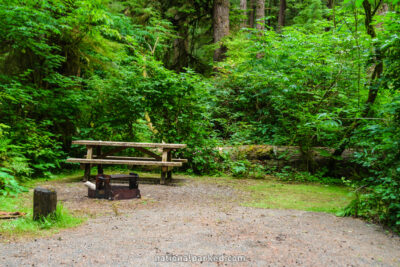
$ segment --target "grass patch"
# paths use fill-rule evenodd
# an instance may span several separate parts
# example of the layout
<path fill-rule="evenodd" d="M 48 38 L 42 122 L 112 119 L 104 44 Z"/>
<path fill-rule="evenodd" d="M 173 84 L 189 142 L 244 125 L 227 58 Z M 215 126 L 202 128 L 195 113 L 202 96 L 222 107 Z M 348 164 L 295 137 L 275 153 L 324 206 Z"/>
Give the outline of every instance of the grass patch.
<path fill-rule="evenodd" d="M 48 182 L 57 181 L 68 183 L 69 182 L 74 182 L 81 181 L 83 176 L 83 170 L 72 170 L 57 174 L 53 174 L 48 177 L 31 179 L 26 181 L 21 184 L 25 187 L 32 188 L 40 184 Z"/>
<path fill-rule="evenodd" d="M 257 181 L 250 185 L 246 185 L 244 189 L 251 192 L 251 196 L 252 200 L 244 202 L 243 205 L 253 207 L 275 209 L 291 209 L 318 212 L 336 213 L 346 207 L 354 197 L 349 188 L 340 186 L 316 184 L 297 184 L 281 183 L 273 181 Z"/>
<path fill-rule="evenodd" d="M 13 212 L 17 211 L 26 213 L 25 216 L 15 219 L 0 220 L 0 240 L 15 239 L 23 237 L 46 236 L 58 232 L 60 229 L 74 227 L 85 221 L 85 218 L 76 216 L 63 207 L 62 203 L 58 202 L 56 211 L 54 214 L 35 222 L 32 217 L 33 209 L 33 190 L 29 190 L 29 192 L 6 196 L 0 196 L 0 211 Z M 23 184 L 24 187 L 32 188 L 39 184 L 49 181 L 56 180 L 62 180 L 62 182 L 79 177 L 76 172 L 74 173 L 70 173 L 58 175 L 51 178 L 30 180 Z"/>
<path fill-rule="evenodd" d="M 78 218 L 72 215 L 69 211 L 65 209 L 61 203 L 58 203 L 55 213 L 41 219 L 42 220 L 34 221 L 32 217 L 32 213 L 30 212 L 25 216 L 17 219 L 11 220 L 5 220 L 0 223 L 0 234 L 5 236 L 7 238 L 13 238 L 25 236 L 40 236 L 57 232 L 61 229 L 66 228 L 74 227 L 82 223 L 85 220 L 82 218 Z"/>
<path fill-rule="evenodd" d="M 233 187 L 239 191 L 247 194 L 240 203 L 244 206 L 271 209 L 291 209 L 318 212 L 335 213 L 343 209 L 354 199 L 354 195 L 349 187 L 334 185 L 327 185 L 315 183 L 296 183 L 284 182 L 279 180 L 273 176 L 270 176 L 265 179 L 238 179 L 227 176 L 215 177 L 201 176 L 203 177 L 189 177 L 196 180 L 198 179 L 206 182 Z"/>
<path fill-rule="evenodd" d="M 79 217 L 77 217 L 72 214 L 59 202 L 55 213 L 38 221 L 34 221 L 32 217 L 32 192 L 30 192 L 11 197 L 0 197 L 0 211 L 18 211 L 26 213 L 26 215 L 17 219 L 7 220 L 0 220 L 0 235 L 6 239 L 16 239 L 21 237 L 46 236 L 58 232 L 59 229 L 74 227 L 82 223 L 86 219 Z"/>

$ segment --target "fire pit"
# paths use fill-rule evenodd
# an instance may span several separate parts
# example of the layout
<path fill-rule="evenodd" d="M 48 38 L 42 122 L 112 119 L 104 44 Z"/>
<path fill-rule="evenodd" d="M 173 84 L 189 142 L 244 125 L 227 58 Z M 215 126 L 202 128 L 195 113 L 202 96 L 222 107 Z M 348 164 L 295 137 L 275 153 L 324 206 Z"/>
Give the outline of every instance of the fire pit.
<path fill-rule="evenodd" d="M 112 200 L 119 200 L 137 198 L 141 197 L 139 188 L 138 187 L 138 181 L 139 176 L 135 173 L 131 173 L 128 175 L 124 174 L 110 175 L 100 174 L 96 176 L 96 181 L 95 188 L 88 187 L 88 197 L 91 198 L 107 199 Z M 112 185 L 111 180 L 129 180 L 129 185 L 126 186 L 122 185 Z"/>

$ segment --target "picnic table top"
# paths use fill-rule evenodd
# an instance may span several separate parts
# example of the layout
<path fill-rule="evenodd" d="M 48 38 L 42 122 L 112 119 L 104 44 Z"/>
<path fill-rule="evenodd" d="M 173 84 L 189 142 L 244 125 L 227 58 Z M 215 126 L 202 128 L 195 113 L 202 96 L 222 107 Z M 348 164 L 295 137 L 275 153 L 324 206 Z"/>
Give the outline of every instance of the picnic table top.
<path fill-rule="evenodd" d="M 111 141 L 91 140 L 74 140 L 76 141 L 72 141 L 72 144 L 82 145 L 93 146 L 108 146 L 127 147 L 131 147 L 133 148 L 138 147 L 159 148 L 169 148 L 174 149 L 185 148 L 188 146 L 185 144 L 180 144 L 158 143 L 147 143 L 127 142 Z"/>

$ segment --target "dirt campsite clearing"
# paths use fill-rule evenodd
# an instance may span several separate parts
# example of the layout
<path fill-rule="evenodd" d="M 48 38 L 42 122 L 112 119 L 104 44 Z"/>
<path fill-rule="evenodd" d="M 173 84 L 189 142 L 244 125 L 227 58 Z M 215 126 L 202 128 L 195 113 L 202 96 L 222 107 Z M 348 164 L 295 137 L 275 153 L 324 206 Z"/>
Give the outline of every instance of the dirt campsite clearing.
<path fill-rule="evenodd" d="M 15 239 L 3 235 L 0 245 L 0 261 L 2 266 L 52 266 L 69 265 L 80 266 L 97 265 L 130 266 L 135 265 L 152 266 L 167 265 L 186 264 L 192 264 L 253 266 L 400 266 L 400 238 L 375 225 L 358 219 L 337 217 L 333 214 L 289 209 L 270 209 L 249 207 L 248 203 L 255 200 L 250 191 L 242 190 L 237 184 L 245 184 L 247 181 L 222 182 L 218 178 L 194 179 L 178 176 L 179 183 L 171 186 L 152 184 L 141 184 L 140 188 L 142 195 L 141 199 L 114 201 L 87 198 L 87 189 L 78 181 L 52 181 L 43 183 L 56 188 L 60 202 L 72 212 L 88 217 L 87 221 L 78 227 L 63 230 L 53 235 L 38 237 L 27 236 Z"/>

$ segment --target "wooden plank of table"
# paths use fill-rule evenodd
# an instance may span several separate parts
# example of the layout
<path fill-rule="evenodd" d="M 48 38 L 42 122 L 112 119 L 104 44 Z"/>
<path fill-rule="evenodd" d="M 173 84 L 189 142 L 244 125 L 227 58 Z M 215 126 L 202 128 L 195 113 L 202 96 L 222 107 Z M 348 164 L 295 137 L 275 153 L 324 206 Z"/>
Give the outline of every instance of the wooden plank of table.
<path fill-rule="evenodd" d="M 161 156 L 160 156 L 157 154 L 147 149 L 140 147 L 135 147 L 134 149 L 141 151 L 141 152 L 146 154 L 156 159 L 157 160 L 161 160 Z"/>
<path fill-rule="evenodd" d="M 139 157 L 121 156 L 109 156 L 103 157 L 103 154 L 100 158 L 103 159 L 109 159 L 126 160 L 141 160 L 154 161 L 158 160 L 156 158 L 146 157 Z M 188 161 L 187 159 L 173 158 L 172 158 L 171 162 L 178 162 L 187 163 Z M 97 155 L 93 155 L 93 158 L 99 158 Z"/>
<path fill-rule="evenodd" d="M 113 146 L 130 147 L 134 147 L 132 148 L 139 147 L 160 148 L 165 148 L 176 149 L 185 148 L 188 146 L 185 144 L 176 144 L 156 143 L 147 143 L 127 142 L 107 141 L 86 140 L 74 140 L 76 141 L 72 141 L 72 144 L 82 145 L 97 146 Z"/>
<path fill-rule="evenodd" d="M 138 165 L 169 166 L 175 166 L 177 167 L 182 166 L 182 162 L 171 162 L 151 161 L 143 161 L 127 160 L 123 160 L 103 159 L 93 159 L 73 158 L 69 158 L 68 157 L 67 162 L 72 163 L 83 163 L 90 164 L 88 163 L 95 164 L 111 164 L 132 165 Z"/>
<path fill-rule="evenodd" d="M 118 153 L 126 149 L 126 147 L 118 147 L 111 149 L 111 150 L 101 154 L 96 154 L 101 156 L 100 157 L 100 158 L 104 158 L 108 156 L 113 154 Z M 100 147 L 102 146 L 97 146 Z"/>

